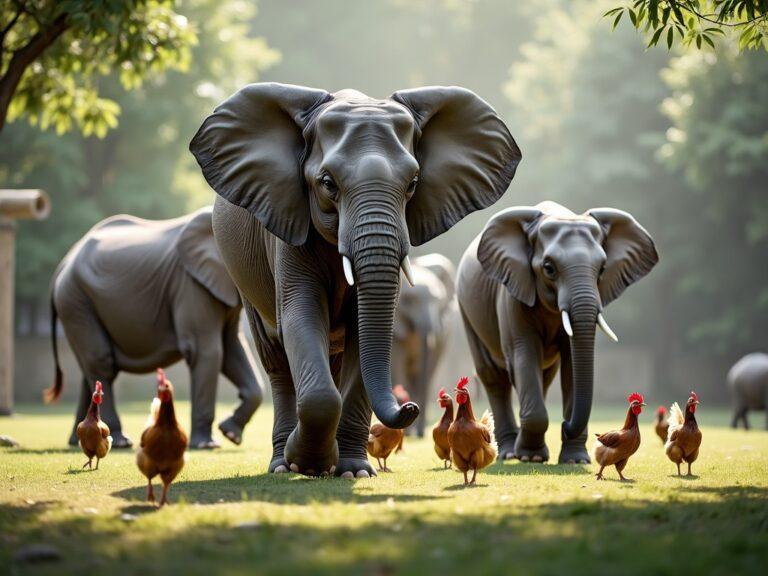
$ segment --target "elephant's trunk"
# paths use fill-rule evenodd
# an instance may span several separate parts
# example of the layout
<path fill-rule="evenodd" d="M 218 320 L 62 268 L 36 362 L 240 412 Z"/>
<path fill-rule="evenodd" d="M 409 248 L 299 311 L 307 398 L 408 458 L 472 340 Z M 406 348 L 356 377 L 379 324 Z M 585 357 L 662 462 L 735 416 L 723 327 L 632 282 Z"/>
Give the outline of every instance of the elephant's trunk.
<path fill-rule="evenodd" d="M 386 426 L 399 429 L 409 426 L 418 415 L 418 407 L 411 402 L 400 406 L 392 394 L 391 369 L 391 353 L 394 316 L 399 290 L 399 274 L 403 250 L 401 241 L 402 233 L 396 219 L 377 211 L 359 217 L 350 236 L 351 257 L 357 289 L 360 362 L 363 381 L 374 412 L 380 421 Z"/>
<path fill-rule="evenodd" d="M 573 335 L 570 340 L 572 369 L 573 373 L 573 399 L 572 410 L 567 421 L 563 425 L 563 433 L 567 439 L 574 439 L 580 436 L 586 428 L 590 417 L 594 383 L 594 351 L 596 320 L 599 309 L 599 298 L 597 294 L 594 274 L 584 270 L 569 282 L 570 304 L 568 311 L 570 318 Z"/>

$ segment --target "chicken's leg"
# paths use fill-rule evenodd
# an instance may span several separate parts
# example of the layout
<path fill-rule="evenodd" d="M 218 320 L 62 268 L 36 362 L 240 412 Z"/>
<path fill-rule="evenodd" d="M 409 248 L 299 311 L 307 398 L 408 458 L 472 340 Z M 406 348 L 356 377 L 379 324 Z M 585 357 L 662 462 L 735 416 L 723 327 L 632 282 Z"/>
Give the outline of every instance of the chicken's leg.
<path fill-rule="evenodd" d="M 92 459 L 91 457 L 82 467 L 82 469 L 85 469 L 87 466 L 90 470 L 92 467 Z"/>
<path fill-rule="evenodd" d="M 603 480 L 603 471 L 605 466 L 603 466 L 601 465 L 600 469 L 596 475 L 596 480 Z"/>
<path fill-rule="evenodd" d="M 154 503 L 155 501 L 152 482 L 151 480 L 152 479 L 148 480 L 147 491 L 147 501 L 150 502 Z"/>
<path fill-rule="evenodd" d="M 477 469 L 473 469 L 473 473 L 472 478 L 470 482 L 470 484 L 474 485 L 476 482 L 476 477 Z"/>
<path fill-rule="evenodd" d="M 682 476 L 680 468 L 680 462 L 678 462 L 677 464 L 676 462 L 678 475 L 680 477 Z"/>
<path fill-rule="evenodd" d="M 379 471 L 384 471 L 384 466 L 382 466 L 381 459 L 378 457 L 376 458 L 377 462 Z"/>
<path fill-rule="evenodd" d="M 688 469 L 687 476 L 692 476 L 691 467 L 691 462 L 688 462 Z"/>
<path fill-rule="evenodd" d="M 100 458 L 97 457 L 96 459 L 97 461 L 95 468 L 95 470 L 98 470 L 99 468 Z"/>
<path fill-rule="evenodd" d="M 167 495 L 170 487 L 170 483 L 163 483 L 163 488 L 161 498 L 159 505 L 161 507 L 168 503 L 167 499 Z"/>
<path fill-rule="evenodd" d="M 467 475 L 467 471 L 465 471 L 463 472 L 464 478 L 464 485 L 468 485 L 469 483 Z"/>

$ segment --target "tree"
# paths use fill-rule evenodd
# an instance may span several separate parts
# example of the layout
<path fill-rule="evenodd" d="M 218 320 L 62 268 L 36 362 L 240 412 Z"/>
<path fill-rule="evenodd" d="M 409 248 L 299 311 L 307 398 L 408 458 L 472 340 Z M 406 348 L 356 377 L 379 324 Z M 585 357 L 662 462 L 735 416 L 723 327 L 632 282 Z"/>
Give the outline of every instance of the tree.
<path fill-rule="evenodd" d="M 24 116 L 44 129 L 52 125 L 60 135 L 76 126 L 86 135 L 95 134 L 102 138 L 108 129 L 116 126 L 120 108 L 114 100 L 101 97 L 101 78 L 116 72 L 125 88 L 136 88 L 148 75 L 168 69 L 184 70 L 189 66 L 190 48 L 197 39 L 186 18 L 173 10 L 174 0 L 106 0 L 95 2 L 76 0 L 0 0 L 0 131 L 8 121 Z"/>
<path fill-rule="evenodd" d="M 664 40 L 670 50 L 675 43 L 680 43 L 684 46 L 695 46 L 699 49 L 708 46 L 714 50 L 716 40 L 726 36 L 726 31 L 732 31 L 739 34 L 739 50 L 758 49 L 764 48 L 768 52 L 768 0 L 634 0 L 623 5 L 606 11 L 604 16 L 613 20 L 614 30 L 625 14 L 635 28 L 643 31 L 650 36 L 648 47 L 654 46 Z"/>

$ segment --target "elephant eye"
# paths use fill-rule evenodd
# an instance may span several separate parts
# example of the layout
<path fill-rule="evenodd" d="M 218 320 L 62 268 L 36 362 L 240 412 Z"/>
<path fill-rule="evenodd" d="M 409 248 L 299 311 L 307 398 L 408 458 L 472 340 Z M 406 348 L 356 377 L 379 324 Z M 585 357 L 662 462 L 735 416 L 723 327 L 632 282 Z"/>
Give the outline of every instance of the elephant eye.
<path fill-rule="evenodd" d="M 604 275 L 606 267 L 605 264 L 603 264 L 600 269 L 598 276 L 598 278 L 600 278 Z"/>
<path fill-rule="evenodd" d="M 411 197 L 414 193 L 419 179 L 418 174 L 414 176 L 414 177 L 409 184 L 407 192 L 408 197 Z"/>
<path fill-rule="evenodd" d="M 331 175 L 326 173 L 321 175 L 319 179 L 320 184 L 330 193 L 334 196 L 338 190 L 338 188 L 334 180 Z"/>
<path fill-rule="evenodd" d="M 542 268 L 546 276 L 551 279 L 555 277 L 557 271 L 555 265 L 549 260 L 545 260 L 542 265 Z"/>

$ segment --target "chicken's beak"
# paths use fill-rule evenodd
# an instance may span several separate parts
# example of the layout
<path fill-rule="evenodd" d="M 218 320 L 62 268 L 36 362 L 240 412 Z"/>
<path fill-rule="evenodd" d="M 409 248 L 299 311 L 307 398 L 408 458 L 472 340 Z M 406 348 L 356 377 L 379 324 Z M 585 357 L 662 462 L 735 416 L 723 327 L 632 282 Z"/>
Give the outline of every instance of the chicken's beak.
<path fill-rule="evenodd" d="M 648 405 L 644 402 L 643 402 L 639 405 L 642 406 L 646 406 Z"/>

